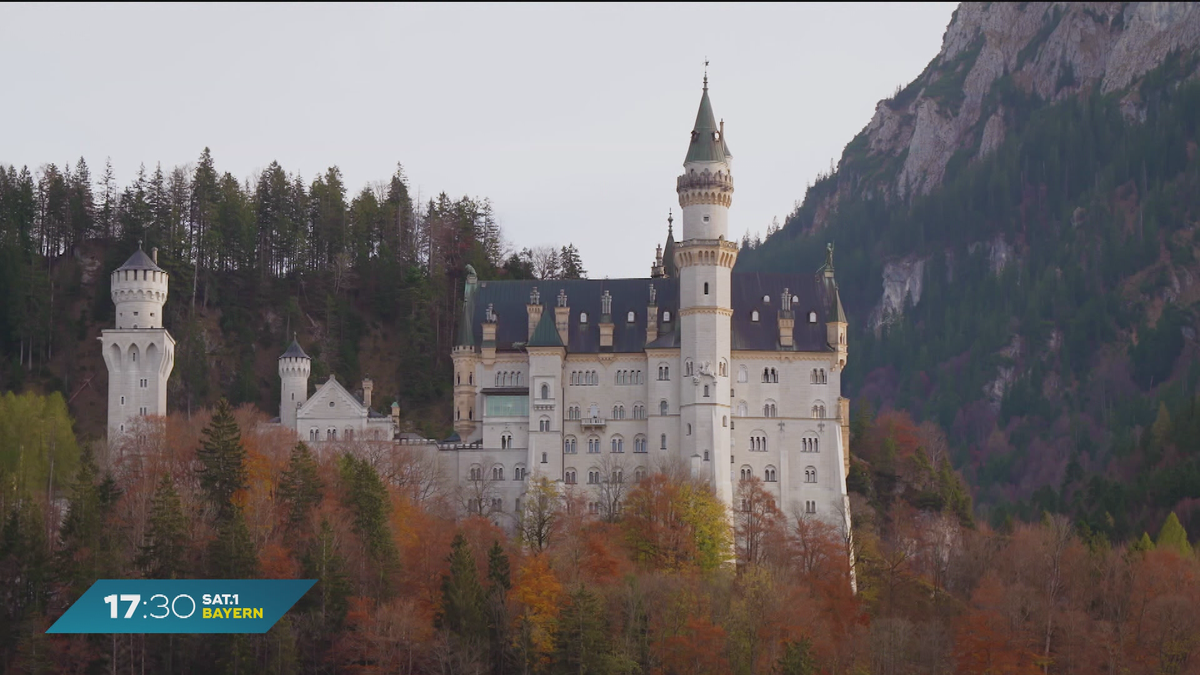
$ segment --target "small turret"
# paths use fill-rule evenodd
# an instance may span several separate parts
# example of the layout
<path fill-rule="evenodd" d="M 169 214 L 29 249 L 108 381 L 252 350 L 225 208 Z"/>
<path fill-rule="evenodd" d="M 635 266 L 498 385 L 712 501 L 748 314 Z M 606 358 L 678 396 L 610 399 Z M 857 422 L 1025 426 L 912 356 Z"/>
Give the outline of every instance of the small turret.
<path fill-rule="evenodd" d="M 117 310 L 116 325 L 118 329 L 162 328 L 162 307 L 168 296 L 168 274 L 163 270 L 140 248 L 120 267 L 111 274 L 111 296 Z"/>
<path fill-rule="evenodd" d="M 293 341 L 286 351 L 278 358 L 278 369 L 281 381 L 280 424 L 297 432 L 297 410 L 307 401 L 308 391 L 308 382 L 311 372 L 311 360 L 301 347 L 294 334 Z"/>

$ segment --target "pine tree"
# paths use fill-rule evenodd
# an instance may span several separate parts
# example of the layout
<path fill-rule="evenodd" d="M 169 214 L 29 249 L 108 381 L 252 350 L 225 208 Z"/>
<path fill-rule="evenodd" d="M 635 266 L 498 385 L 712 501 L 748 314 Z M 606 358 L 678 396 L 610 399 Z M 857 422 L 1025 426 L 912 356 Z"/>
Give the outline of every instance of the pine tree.
<path fill-rule="evenodd" d="M 254 579 L 258 573 L 258 559 L 254 543 L 240 508 L 234 508 L 229 516 L 218 521 L 216 538 L 209 545 L 208 575 L 212 578 L 235 579 Z"/>
<path fill-rule="evenodd" d="M 312 511 L 323 499 L 323 482 L 320 477 L 317 462 L 311 451 L 305 443 L 300 442 L 292 450 L 288 468 L 282 474 L 279 489 L 279 499 L 288 506 L 287 526 L 292 529 L 298 528 L 305 522 Z"/>
<path fill-rule="evenodd" d="M 490 651 L 490 660 L 493 675 L 502 675 L 510 671 L 510 666 L 513 661 L 513 655 L 509 647 L 511 641 L 509 637 L 509 616 L 507 602 L 508 593 L 512 586 L 510 560 L 497 540 L 488 552 L 488 579 L 489 585 L 486 602 Z"/>
<path fill-rule="evenodd" d="M 374 467 L 365 459 L 359 459 L 347 454 L 340 458 L 340 471 L 343 488 L 342 501 L 353 515 L 353 529 L 358 536 L 365 551 L 360 572 L 366 573 L 368 562 L 379 586 L 379 593 L 386 595 L 390 576 L 398 567 L 398 553 L 388 525 L 390 510 L 390 502 L 387 491 Z"/>
<path fill-rule="evenodd" d="M 184 575 L 186 558 L 189 541 L 188 522 L 180 498 L 170 473 L 163 476 L 153 496 L 145 541 L 141 547 L 138 562 L 149 578 L 162 579 L 173 579 Z"/>
<path fill-rule="evenodd" d="M 1190 557 L 1193 549 L 1189 543 L 1187 533 L 1174 512 L 1170 512 L 1165 520 L 1155 542 L 1155 547 L 1159 549 L 1165 548 L 1177 551 L 1185 557 Z"/>
<path fill-rule="evenodd" d="M 787 642 L 778 663 L 777 672 L 781 675 L 812 675 L 818 672 L 816 660 L 812 653 L 811 639 L 805 638 L 798 641 L 791 641 Z"/>
<path fill-rule="evenodd" d="M 560 256 L 561 276 L 562 279 L 582 279 L 586 278 L 586 273 L 578 250 L 572 243 L 562 247 Z"/>
<path fill-rule="evenodd" d="M 67 513 L 60 531 L 61 546 L 58 555 L 60 578 L 69 586 L 74 597 L 81 595 L 97 578 L 109 578 L 116 575 L 121 566 L 118 542 L 119 538 L 109 518 L 121 494 L 111 475 L 97 481 L 98 470 L 89 450 L 81 456 L 79 467 L 68 503 Z"/>
<path fill-rule="evenodd" d="M 581 584 L 568 597 L 558 623 L 553 672 L 565 674 L 609 672 L 609 646 L 607 638 L 605 617 L 598 597 Z"/>
<path fill-rule="evenodd" d="M 217 510 L 218 520 L 227 520 L 235 509 L 234 495 L 247 486 L 247 474 L 245 463 L 246 452 L 240 437 L 240 431 L 233 417 L 229 403 L 223 397 L 218 403 L 210 423 L 202 432 L 204 439 L 196 455 L 202 466 L 200 473 L 200 485 L 209 501 Z"/>
<path fill-rule="evenodd" d="M 450 568 L 442 583 L 442 608 L 437 620 L 437 625 L 449 631 L 463 641 L 481 644 L 487 634 L 487 622 L 485 614 L 485 593 L 479 581 L 474 557 L 464 536 L 459 532 L 453 540 L 449 557 Z"/>
<path fill-rule="evenodd" d="M 339 550 L 337 533 L 327 519 L 322 519 L 316 534 L 304 553 L 301 562 L 305 577 L 317 579 L 317 585 L 303 597 L 296 607 L 312 612 L 320 618 L 320 624 L 327 630 L 336 630 L 344 619 L 352 589 L 346 574 L 346 562 Z"/>

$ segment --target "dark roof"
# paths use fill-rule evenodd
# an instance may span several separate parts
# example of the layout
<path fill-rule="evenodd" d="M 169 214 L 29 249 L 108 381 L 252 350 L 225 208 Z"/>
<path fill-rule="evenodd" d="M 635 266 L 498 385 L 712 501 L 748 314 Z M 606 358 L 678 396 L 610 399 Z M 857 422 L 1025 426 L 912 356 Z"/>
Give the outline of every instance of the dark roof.
<path fill-rule="evenodd" d="M 160 272 L 165 271 L 158 267 L 154 262 L 140 247 L 118 270 L 148 270 Z"/>
<path fill-rule="evenodd" d="M 722 162 L 726 160 L 727 156 L 725 143 L 716 121 L 708 95 L 707 81 L 704 87 L 685 162 Z"/>
<path fill-rule="evenodd" d="M 668 235 L 664 249 L 664 275 L 668 278 L 673 278 L 677 276 L 677 272 L 674 257 L 676 244 L 673 235 L 673 228 L 669 220 L 669 226 Z"/>
<path fill-rule="evenodd" d="M 303 350 L 295 338 L 288 348 L 278 359 L 287 358 L 296 358 L 311 359 Z"/>
<path fill-rule="evenodd" d="M 529 340 L 529 346 L 534 347 L 562 347 L 564 346 L 555 324 L 554 312 L 552 308 L 543 307 L 542 314 L 538 324 Z"/>
<path fill-rule="evenodd" d="M 649 348 L 677 348 L 680 343 L 678 312 L 679 282 L 676 278 L 658 279 L 634 278 L 609 280 L 489 281 L 479 283 L 474 304 L 471 331 L 474 344 L 481 344 L 484 313 L 490 303 L 497 317 L 496 349 L 500 351 L 513 351 L 528 342 L 527 302 L 533 287 L 538 285 L 543 297 L 556 298 L 560 289 L 565 290 L 570 310 L 567 350 L 572 353 L 600 353 L 599 321 L 602 295 L 606 290 L 612 295 L 613 353 L 634 353 L 646 350 L 646 318 L 651 282 L 656 287 L 659 335 Z M 778 324 L 783 288 L 796 298 L 792 307 L 795 318 L 793 351 L 825 351 L 829 349 L 825 323 L 837 315 L 836 284 L 826 277 L 807 274 L 733 273 L 732 278 L 732 349 L 779 351 Z M 536 334 L 545 325 L 552 327 L 554 304 L 546 304 Z M 672 322 L 662 322 L 664 312 L 670 312 Z M 579 322 L 583 311 L 589 316 L 587 324 Z M 809 312 L 816 312 L 816 323 L 809 323 Z M 626 321 L 629 311 L 634 311 L 634 322 Z M 755 309 L 759 312 L 758 322 L 751 319 Z"/>
<path fill-rule="evenodd" d="M 478 283 L 475 279 L 474 268 L 468 265 L 468 276 L 464 286 L 464 295 L 463 310 L 459 320 L 459 329 L 456 341 L 456 346 L 474 346 L 473 335 L 468 328 L 471 324 L 470 319 L 473 315 L 475 304 L 475 297 Z"/>

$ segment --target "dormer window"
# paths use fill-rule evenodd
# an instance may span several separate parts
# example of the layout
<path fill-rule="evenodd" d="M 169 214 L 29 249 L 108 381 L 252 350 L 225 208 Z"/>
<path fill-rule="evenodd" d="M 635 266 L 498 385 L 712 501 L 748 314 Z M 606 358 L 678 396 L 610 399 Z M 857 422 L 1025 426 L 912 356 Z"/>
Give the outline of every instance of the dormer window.
<path fill-rule="evenodd" d="M 720 132 L 718 131 L 714 131 L 713 134 L 713 140 L 716 141 L 720 141 Z"/>
<path fill-rule="evenodd" d="M 763 298 L 763 303 L 765 304 L 769 304 L 770 300 L 770 296 L 768 295 L 764 295 Z"/>
<path fill-rule="evenodd" d="M 671 315 L 670 311 L 664 311 L 663 314 L 663 321 L 666 322 L 670 322 L 671 320 Z"/>
<path fill-rule="evenodd" d="M 817 321 L 817 315 L 815 311 L 810 311 L 809 314 L 809 323 L 815 324 Z"/>
<path fill-rule="evenodd" d="M 630 323 L 634 323 L 636 319 L 635 316 L 635 312 L 633 311 L 629 311 L 627 315 L 627 322 Z"/>
<path fill-rule="evenodd" d="M 329 403 L 329 407 L 332 408 L 336 407 L 335 406 L 335 402 L 334 401 L 330 401 Z"/>
<path fill-rule="evenodd" d="M 586 312 L 581 312 L 580 315 L 580 323 L 582 324 L 586 324 L 588 320 L 588 317 Z"/>
<path fill-rule="evenodd" d="M 758 322 L 759 320 L 759 313 L 757 310 L 753 310 L 751 314 L 751 321 L 754 322 Z"/>

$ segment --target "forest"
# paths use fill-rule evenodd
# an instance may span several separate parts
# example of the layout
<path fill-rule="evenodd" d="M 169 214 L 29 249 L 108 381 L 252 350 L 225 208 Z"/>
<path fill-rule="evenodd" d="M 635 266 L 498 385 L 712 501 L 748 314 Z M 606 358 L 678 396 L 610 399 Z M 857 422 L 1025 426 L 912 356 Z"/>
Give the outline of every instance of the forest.
<path fill-rule="evenodd" d="M 1193 531 L 1200 523 L 1200 429 L 1196 420 L 1200 377 L 1197 343 L 1197 234 L 1200 223 L 1200 82 L 1183 81 L 1200 57 L 1176 53 L 1143 79 L 1134 93 L 1086 91 L 1051 101 L 1024 92 L 1009 75 L 998 79 L 984 100 L 985 111 L 1002 110 L 1009 130 L 1005 141 L 985 159 L 974 158 L 982 130 L 950 160 L 943 183 L 927 195 L 896 198 L 877 186 L 895 178 L 904 158 L 870 154 L 865 131 L 849 143 L 837 170 L 819 178 L 780 230 L 760 243 L 745 239 L 737 270 L 788 271 L 796 260 L 818 260 L 828 240 L 836 243 L 838 284 L 851 321 L 851 357 L 842 383 L 853 404 L 903 410 L 946 431 L 953 463 L 972 487 L 979 513 L 995 527 L 1012 517 L 1035 522 L 1045 511 L 1066 516 L 1115 540 L 1135 537 L 1173 512 Z M 874 327 L 868 320 L 878 303 L 885 266 L 896 261 L 921 266 L 922 292 Z M 1145 120 L 1122 113 L 1120 98 L 1129 94 L 1145 104 Z M 841 194 L 823 229 L 813 231 L 819 205 Z M 896 98 L 916 97 L 916 82 Z"/>
<path fill-rule="evenodd" d="M 118 186 L 110 162 L 97 180 L 82 157 L 74 166 L 49 163 L 35 171 L 0 166 L 0 354 L 0 389 L 59 391 L 70 401 L 82 433 L 95 438 L 103 434 L 105 373 L 93 339 L 114 320 L 107 276 L 139 247 L 158 250 L 158 263 L 172 276 L 163 322 L 177 340 L 175 368 L 168 394 L 173 406 L 186 411 L 213 405 L 220 397 L 274 411 L 279 389 L 274 360 L 297 332 L 314 359 L 313 376 L 319 382 L 333 372 L 343 382 L 355 382 L 368 373 L 376 383 L 381 409 L 399 400 L 405 416 L 427 434 L 440 438 L 449 433 L 449 356 L 465 265 L 472 264 L 482 278 L 583 278 L 587 273 L 575 245 L 515 247 L 505 237 L 488 198 L 453 199 L 442 193 L 420 204 L 411 195 L 403 169 L 352 194 L 335 166 L 308 182 L 272 161 L 258 176 L 242 181 L 219 171 L 207 148 L 193 165 L 139 171 L 126 186 Z"/>
<path fill-rule="evenodd" d="M 4 455 L 0 554 L 0 663 L 5 673 L 663 673 L 1130 673 L 1195 672 L 1200 645 L 1200 563 L 1179 520 L 1171 514 L 1155 532 L 1121 543 L 1049 512 L 1035 523 L 976 524 L 964 484 L 949 465 L 947 440 L 937 427 L 896 412 L 858 414 L 853 425 L 852 538 L 821 520 L 780 510 L 756 478 L 738 484 L 732 512 L 679 467 L 666 463 L 636 484 L 620 485 L 623 508 L 590 515 L 579 493 L 534 480 L 520 513 L 508 521 L 461 515 L 471 489 L 445 479 L 427 458 L 407 447 L 363 441 L 308 448 L 247 404 L 150 419 L 101 457 L 76 442 L 61 394 L 6 394 L 0 400 L 2 436 L 30 439 L 22 462 Z M 98 578 L 311 578 L 318 584 L 265 635 L 48 635 L 43 631 Z"/>

